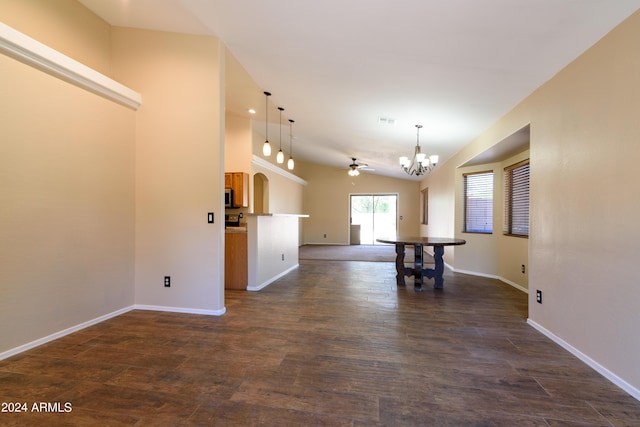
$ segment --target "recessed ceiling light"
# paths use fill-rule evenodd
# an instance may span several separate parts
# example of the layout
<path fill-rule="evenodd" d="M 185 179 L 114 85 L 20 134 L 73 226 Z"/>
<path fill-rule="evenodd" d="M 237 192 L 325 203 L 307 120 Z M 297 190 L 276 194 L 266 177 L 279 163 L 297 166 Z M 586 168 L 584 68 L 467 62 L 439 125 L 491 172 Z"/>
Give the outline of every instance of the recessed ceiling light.
<path fill-rule="evenodd" d="M 256 111 L 254 109 L 250 109 L 247 111 L 251 114 L 256 114 Z"/>
<path fill-rule="evenodd" d="M 397 122 L 397 120 L 392 118 L 384 117 L 380 116 L 379 118 L 378 116 L 378 124 L 381 125 L 395 126 Z"/>

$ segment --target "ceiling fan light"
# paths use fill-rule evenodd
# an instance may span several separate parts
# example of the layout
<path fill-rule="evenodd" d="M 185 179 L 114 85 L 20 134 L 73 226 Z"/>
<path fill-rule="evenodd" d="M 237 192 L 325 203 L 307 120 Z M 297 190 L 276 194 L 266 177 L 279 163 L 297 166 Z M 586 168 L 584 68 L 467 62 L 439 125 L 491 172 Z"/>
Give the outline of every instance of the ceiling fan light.
<path fill-rule="evenodd" d="M 349 170 L 348 174 L 351 176 L 358 176 L 359 174 L 359 172 L 357 168 L 358 167 L 354 168 L 353 167 Z"/>

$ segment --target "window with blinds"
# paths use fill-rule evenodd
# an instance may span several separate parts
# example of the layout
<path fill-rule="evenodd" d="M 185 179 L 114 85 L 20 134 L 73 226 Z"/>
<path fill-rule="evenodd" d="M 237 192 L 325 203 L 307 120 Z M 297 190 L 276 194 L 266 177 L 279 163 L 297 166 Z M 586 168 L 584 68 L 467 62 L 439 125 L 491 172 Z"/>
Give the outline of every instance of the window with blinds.
<path fill-rule="evenodd" d="M 493 171 L 484 172 L 464 174 L 464 232 L 473 233 L 492 233 L 493 217 Z"/>
<path fill-rule="evenodd" d="M 506 235 L 525 237 L 529 237 L 529 159 L 505 168 L 504 173 L 504 193 L 505 206 L 503 232 Z"/>

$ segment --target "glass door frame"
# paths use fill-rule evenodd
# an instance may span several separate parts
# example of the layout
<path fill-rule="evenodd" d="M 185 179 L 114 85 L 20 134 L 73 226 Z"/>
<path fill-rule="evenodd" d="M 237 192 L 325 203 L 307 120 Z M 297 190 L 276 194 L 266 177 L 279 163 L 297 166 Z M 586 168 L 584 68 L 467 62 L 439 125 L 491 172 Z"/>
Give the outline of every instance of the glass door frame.
<path fill-rule="evenodd" d="M 364 193 L 349 193 L 349 241 L 352 242 L 351 227 L 353 224 L 353 197 L 371 197 L 374 205 L 375 205 L 375 198 L 380 197 L 392 197 L 395 203 L 394 228 L 392 231 L 388 230 L 382 235 L 378 236 L 376 235 L 375 220 L 375 206 L 373 207 L 374 211 L 370 214 L 373 214 L 371 227 L 372 243 L 362 243 L 362 244 L 371 245 L 382 244 L 380 243 L 376 243 L 375 239 L 379 237 L 389 237 L 390 234 L 394 235 L 397 234 L 399 223 L 399 193 L 387 192 L 375 193 L 368 192 Z M 362 228 L 361 227 L 360 232 L 362 236 Z M 357 243 L 361 244 L 361 242 Z"/>

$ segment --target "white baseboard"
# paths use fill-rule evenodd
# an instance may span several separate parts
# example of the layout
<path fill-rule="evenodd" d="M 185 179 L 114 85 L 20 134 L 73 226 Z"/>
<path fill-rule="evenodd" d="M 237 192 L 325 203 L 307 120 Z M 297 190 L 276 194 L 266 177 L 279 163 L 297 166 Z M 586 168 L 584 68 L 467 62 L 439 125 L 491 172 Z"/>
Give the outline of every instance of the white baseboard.
<path fill-rule="evenodd" d="M 222 315 L 226 312 L 226 308 L 219 310 L 208 310 L 185 308 L 159 306 L 139 305 L 136 304 L 107 314 L 71 327 L 6 351 L 0 354 L 0 360 L 2 360 L 52 341 L 94 325 L 115 317 L 119 316 L 133 310 L 146 310 L 183 313 L 205 315 L 213 315 L 218 316 Z"/>
<path fill-rule="evenodd" d="M 565 349 L 617 386 L 629 394 L 636 399 L 640 401 L 640 390 L 636 388 L 601 365 L 559 337 L 529 318 L 527 319 L 527 323 Z"/>
<path fill-rule="evenodd" d="M 0 354 L 0 360 L 2 360 L 15 355 L 34 348 L 46 343 L 50 342 L 83 329 L 128 312 L 134 309 L 134 306 L 130 306 L 124 308 L 88 321 L 82 323 L 33 341 L 1 353 Z"/>
<path fill-rule="evenodd" d="M 502 277 L 495 275 L 488 274 L 471 271 L 459 269 L 452 269 L 452 271 L 459 273 L 488 278 L 495 279 L 499 280 L 521 291 L 527 294 L 529 293 L 528 289 L 516 283 Z"/>
<path fill-rule="evenodd" d="M 189 308 L 161 306 L 141 305 L 137 304 L 132 307 L 138 310 L 140 310 L 170 312 L 190 314 L 207 315 L 220 316 L 226 313 L 226 308 L 222 308 L 221 310 L 210 310 Z"/>
<path fill-rule="evenodd" d="M 273 277 L 262 283 L 258 285 L 254 286 L 250 286 L 250 284 L 247 288 L 247 291 L 258 291 L 262 289 L 270 284 L 276 280 L 282 277 L 299 267 L 299 264 L 297 264 Z"/>

